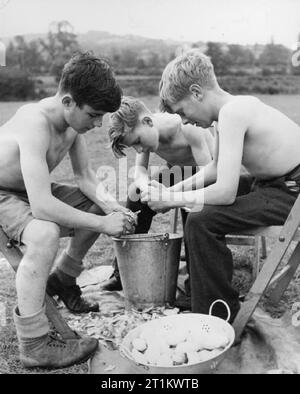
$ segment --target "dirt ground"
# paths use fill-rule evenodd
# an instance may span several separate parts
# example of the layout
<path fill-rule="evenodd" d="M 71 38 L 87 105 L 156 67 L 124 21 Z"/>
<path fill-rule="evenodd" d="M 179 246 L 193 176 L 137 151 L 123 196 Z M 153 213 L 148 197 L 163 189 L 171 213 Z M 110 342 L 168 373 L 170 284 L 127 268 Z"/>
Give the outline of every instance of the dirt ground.
<path fill-rule="evenodd" d="M 18 353 L 16 335 L 12 319 L 12 310 L 16 303 L 16 296 L 14 278 L 14 273 L 0 260 L 0 306 L 6 313 L 5 325 L 0 314 L 0 374 L 7 374 L 16 373 L 20 374 L 39 373 L 71 374 L 69 373 L 83 374 L 87 373 L 87 363 L 74 367 L 56 371 L 34 370 L 26 370 L 22 368 L 18 360 Z M 113 158 L 105 131 L 105 122 L 103 132 L 99 135 L 92 131 L 87 137 L 88 146 L 94 168 L 97 169 L 101 166 L 111 166 L 117 169 L 118 162 Z M 236 267 L 234 283 L 241 293 L 245 293 L 251 285 L 251 262 L 253 258 L 253 250 L 248 247 L 232 247 Z M 261 306 L 275 317 L 280 316 L 296 302 L 300 300 L 300 273 L 299 270 L 279 305 L 271 305 L 267 297 L 263 301 Z M 112 242 L 110 238 L 102 235 L 87 255 L 85 262 L 87 269 L 100 265 L 110 265 L 113 257 Z M 263 96 L 263 100 L 281 109 L 300 124 L 300 116 L 298 108 L 299 96 Z M 62 182 L 72 182 L 72 175 L 70 162 L 67 157 L 53 175 L 54 180 Z M 22 103 L 0 103 L 0 125 L 8 119 Z M 156 216 L 152 228 L 153 232 L 169 231 L 170 221 L 169 214 Z M 157 99 L 153 97 L 142 98 L 152 110 L 157 109 Z M 128 164 L 128 168 L 134 165 L 134 154 L 130 151 Z M 268 251 L 272 248 L 274 240 L 268 240 Z M 62 248 L 68 240 L 64 239 L 60 242 Z M 160 160 L 154 160 L 152 164 L 160 164 Z"/>

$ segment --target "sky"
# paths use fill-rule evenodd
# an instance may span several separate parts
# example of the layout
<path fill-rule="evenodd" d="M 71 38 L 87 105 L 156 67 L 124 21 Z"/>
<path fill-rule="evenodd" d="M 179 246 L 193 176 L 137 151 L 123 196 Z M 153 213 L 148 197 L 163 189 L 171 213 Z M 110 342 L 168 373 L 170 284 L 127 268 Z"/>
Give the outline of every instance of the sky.
<path fill-rule="evenodd" d="M 214 41 L 243 44 L 268 43 L 273 38 L 276 43 L 280 43 L 292 48 L 297 45 L 297 38 L 300 31 L 300 0 L 0 0 L 0 38 L 19 34 L 40 33 L 46 33 L 51 22 L 62 20 L 67 20 L 74 26 L 76 33 L 83 33 L 92 30 L 106 31 L 117 34 L 131 34 L 164 39 L 171 39 L 187 41 Z"/>

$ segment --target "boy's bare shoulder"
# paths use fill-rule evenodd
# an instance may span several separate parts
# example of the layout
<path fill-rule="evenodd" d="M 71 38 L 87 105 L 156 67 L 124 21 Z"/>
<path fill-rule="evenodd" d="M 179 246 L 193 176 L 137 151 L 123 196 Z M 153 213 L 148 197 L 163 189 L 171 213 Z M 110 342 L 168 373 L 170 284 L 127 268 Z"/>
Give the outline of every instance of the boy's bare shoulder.
<path fill-rule="evenodd" d="M 218 121 L 220 127 L 224 121 L 229 121 L 233 123 L 237 122 L 241 124 L 248 125 L 252 121 L 256 114 L 262 103 L 259 99 L 253 96 L 236 96 L 223 106 L 220 111 Z"/>
<path fill-rule="evenodd" d="M 16 115 L 15 115 L 17 120 L 21 120 L 25 122 L 25 126 L 28 124 L 32 125 L 33 124 L 49 127 L 49 121 L 46 115 L 44 110 L 40 107 L 38 103 L 30 103 L 22 106 L 17 110 Z"/>
<path fill-rule="evenodd" d="M 189 144 L 202 144 L 205 139 L 205 135 L 208 131 L 205 129 L 198 126 L 196 126 L 189 124 L 184 124 L 186 125 L 182 125 L 182 132 L 185 138 Z"/>
<path fill-rule="evenodd" d="M 48 146 L 51 137 L 49 131 L 51 127 L 49 120 L 46 114 L 41 107 L 37 104 L 33 103 L 34 104 L 27 104 L 19 108 L 15 115 L 15 120 L 12 125 L 16 132 L 17 139 L 21 145 L 25 144 L 32 143 L 45 147 Z"/>
<path fill-rule="evenodd" d="M 221 108 L 219 116 L 224 114 L 226 115 L 230 115 L 239 114 L 242 116 L 246 115 L 253 112 L 254 111 L 262 104 L 261 100 L 253 96 L 235 96 L 232 100 L 227 103 Z"/>

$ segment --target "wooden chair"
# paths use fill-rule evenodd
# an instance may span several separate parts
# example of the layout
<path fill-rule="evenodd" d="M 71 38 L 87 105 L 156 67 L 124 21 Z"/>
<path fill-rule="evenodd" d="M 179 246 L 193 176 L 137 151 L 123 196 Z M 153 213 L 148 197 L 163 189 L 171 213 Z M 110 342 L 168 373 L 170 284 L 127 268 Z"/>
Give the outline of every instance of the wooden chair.
<path fill-rule="evenodd" d="M 270 299 L 275 303 L 279 301 L 293 278 L 300 262 L 300 195 L 299 195 L 284 225 L 280 226 L 263 227 L 244 231 L 243 234 L 248 235 L 272 236 L 278 238 L 245 299 L 238 314 L 235 319 L 233 325 L 235 329 L 237 341 L 239 339 L 247 323 L 251 317 L 261 298 L 268 288 L 272 287 L 270 295 Z M 282 267 L 280 271 L 278 269 L 281 264 L 286 252 L 292 241 L 296 242 L 296 246 L 291 256 L 286 264 Z"/>
<path fill-rule="evenodd" d="M 253 280 L 256 279 L 260 269 L 260 263 L 261 259 L 266 259 L 267 255 L 266 236 L 258 233 L 256 234 L 249 233 L 241 234 L 231 234 L 226 237 L 227 243 L 231 245 L 242 246 L 252 246 L 254 249 L 254 261 L 252 267 L 252 274 Z M 170 227 L 170 233 L 177 233 L 179 212 L 179 208 L 175 208 L 171 214 Z"/>
<path fill-rule="evenodd" d="M 262 297 L 269 287 L 271 288 L 270 299 L 275 303 L 279 301 L 293 278 L 300 263 L 300 195 L 299 195 L 292 208 L 287 220 L 283 226 L 274 226 L 255 228 L 233 234 L 229 236 L 244 237 L 254 237 L 257 241 L 257 237 L 261 237 L 265 241 L 265 237 L 276 237 L 277 239 L 269 255 L 260 270 L 256 267 L 256 273 L 254 282 L 243 303 L 239 312 L 235 319 L 233 325 L 236 335 L 236 341 L 238 341 L 248 322 Z M 292 241 L 297 243 L 293 252 L 287 263 L 279 270 L 282 261 Z"/>
<path fill-rule="evenodd" d="M 71 330 L 71 329 L 62 317 L 56 307 L 55 302 L 52 297 L 46 295 L 45 299 L 46 307 L 46 313 L 48 318 L 50 322 L 60 335 L 64 339 L 76 339 L 77 337 L 74 331 Z M 0 228 L 0 251 L 4 256 L 14 270 L 16 272 L 23 255 L 20 249 L 11 242 L 1 227 Z"/>

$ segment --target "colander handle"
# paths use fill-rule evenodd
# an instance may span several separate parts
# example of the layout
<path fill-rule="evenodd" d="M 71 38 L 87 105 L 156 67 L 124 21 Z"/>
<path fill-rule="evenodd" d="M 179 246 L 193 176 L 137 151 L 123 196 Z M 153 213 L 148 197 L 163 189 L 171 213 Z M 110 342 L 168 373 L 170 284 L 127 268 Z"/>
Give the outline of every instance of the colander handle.
<path fill-rule="evenodd" d="M 219 299 L 215 301 L 211 304 L 209 311 L 209 315 L 211 316 L 212 314 L 212 310 L 215 305 L 215 304 L 220 303 L 222 303 L 226 308 L 228 315 L 226 321 L 227 323 L 230 319 L 231 315 L 230 309 L 227 303 L 224 301 L 220 299 Z"/>

